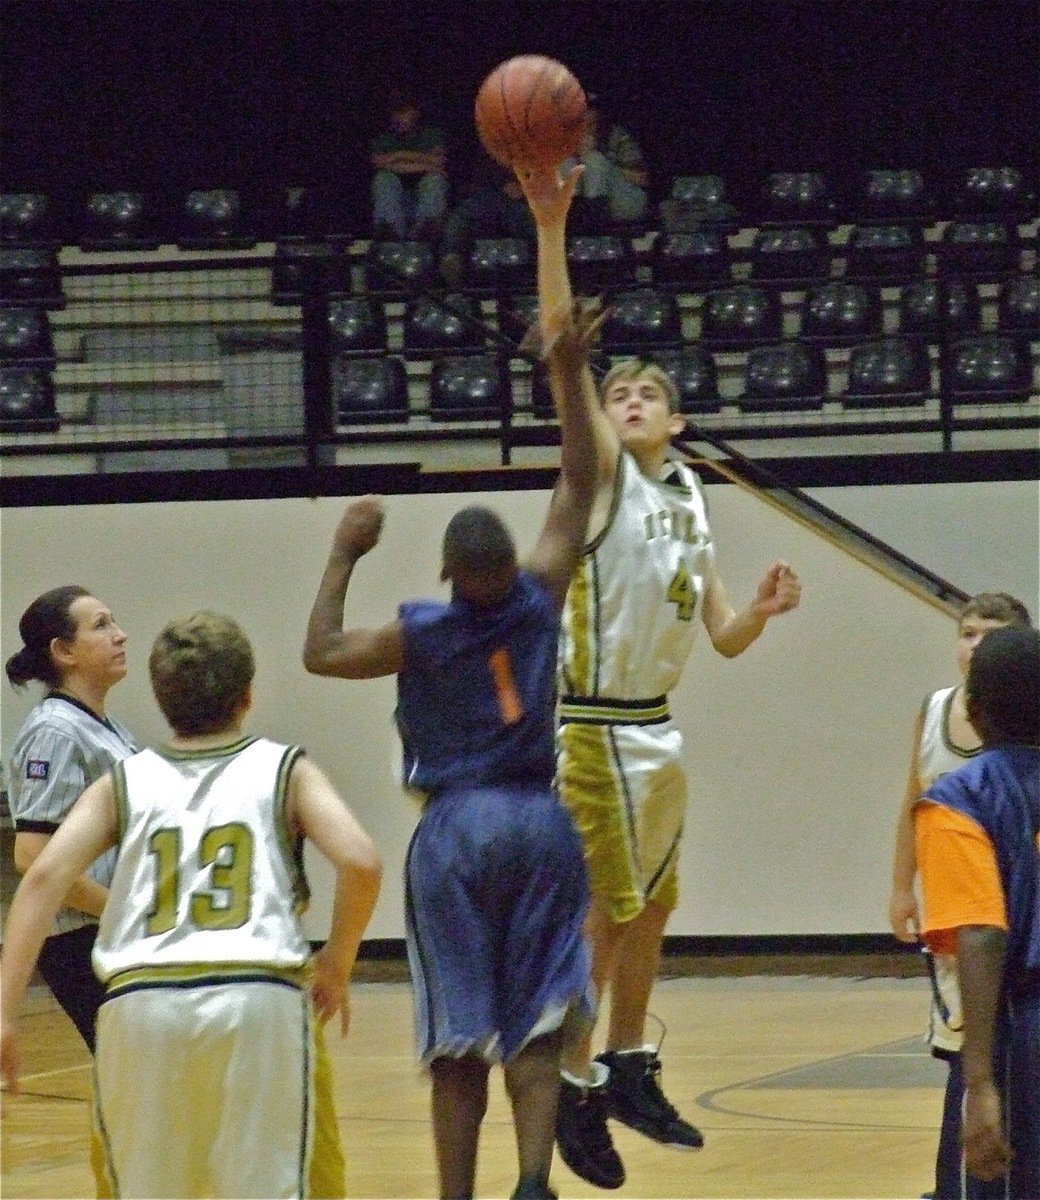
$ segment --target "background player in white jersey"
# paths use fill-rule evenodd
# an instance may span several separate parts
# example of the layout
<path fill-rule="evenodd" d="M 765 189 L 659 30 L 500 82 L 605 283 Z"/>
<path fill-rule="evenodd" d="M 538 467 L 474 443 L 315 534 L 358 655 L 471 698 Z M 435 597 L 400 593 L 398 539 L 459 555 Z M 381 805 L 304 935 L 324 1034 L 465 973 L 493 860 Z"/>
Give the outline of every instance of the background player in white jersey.
<path fill-rule="evenodd" d="M 18 1081 L 18 1007 L 50 920 L 71 882 L 98 853 L 117 845 L 118 857 L 94 952 L 94 964 L 107 992 L 98 1018 L 94 1092 L 97 1123 L 104 1136 L 111 1194 L 132 1197 L 280 1197 L 344 1195 L 343 1167 L 329 1089 L 316 1078 L 322 1067 L 319 1024 L 339 1012 L 344 1033 L 349 1015 L 346 984 L 378 892 L 382 864 L 372 843 L 322 772 L 297 749 L 243 734 L 254 669 L 252 646 L 231 619 L 203 612 L 167 625 L 149 656 L 153 691 L 175 734 L 165 748 L 135 753 L 89 787 L 26 874 L 11 905 L 0 972 L 0 1066 L 13 1091 Z M 308 896 L 302 870 L 303 837 L 309 837 L 337 870 L 331 934 L 313 958 L 297 917 Z"/>
<path fill-rule="evenodd" d="M 768 568 L 750 604 L 738 612 L 732 606 L 718 573 L 703 493 L 692 471 L 668 458 L 670 441 L 684 426 L 668 376 L 657 367 L 630 360 L 609 370 L 599 392 L 587 363 L 581 364 L 579 385 L 593 414 L 599 480 L 587 544 L 569 590 L 561 644 L 559 786 L 582 837 L 593 892 L 587 928 L 592 947 L 594 983 L 612 994 L 606 1052 L 592 1062 L 590 1039 L 566 1057 L 557 1128 L 560 1153 L 571 1169 L 598 1187 L 620 1187 L 625 1175 L 605 1122 L 609 1114 L 662 1143 L 694 1147 L 703 1144 L 700 1132 L 681 1118 L 660 1090 L 658 1052 L 646 1045 L 644 1028 L 651 988 L 658 969 L 665 924 L 677 901 L 677 861 L 686 800 L 680 733 L 668 716 L 668 699 L 689 654 L 698 622 L 703 624 L 716 651 L 731 658 L 758 638 L 770 618 L 798 606 L 801 583 L 790 566 L 778 560 Z M 538 302 L 545 341 L 551 342 L 554 315 L 573 306 L 566 256 L 565 226 L 580 168 L 561 178 L 555 170 L 520 174 L 538 230 Z"/>
<path fill-rule="evenodd" d="M 23 646 L 6 661 L 6 674 L 15 688 L 38 680 L 48 691 L 30 711 L 15 739 L 10 762 L 11 806 L 15 824 L 14 862 L 18 871 L 23 874 L 45 846 L 84 789 L 137 748 L 129 731 L 105 711 L 109 691 L 126 675 L 126 636 L 105 604 L 81 586 L 67 585 L 44 592 L 27 607 L 18 624 Z M 114 849 L 97 858 L 73 884 L 38 958 L 40 974 L 93 1053 L 95 1022 L 104 993 L 91 967 L 92 950 L 115 859 Z"/>
<path fill-rule="evenodd" d="M 913 749 L 905 792 L 897 823 L 889 911 L 893 933 L 902 942 L 918 942 L 921 929 L 915 886 L 917 870 L 912 814 L 916 802 L 939 777 L 967 763 L 982 751 L 982 741 L 969 720 L 965 700 L 965 681 L 974 649 L 989 631 L 1006 626 L 1030 628 L 1029 612 L 1019 600 L 1003 592 L 982 592 L 968 599 L 958 618 L 955 657 L 962 682 L 930 692 L 923 702 L 913 727 Z M 963 1078 L 960 1052 L 963 1040 L 961 1007 L 955 956 L 932 953 L 926 949 L 932 986 L 932 1000 L 928 1036 L 933 1055 L 949 1063 L 935 1171 L 935 1200 L 975 1200 L 1003 1194 L 999 1184 L 977 1180 L 962 1171 L 961 1122 L 963 1099 Z"/>

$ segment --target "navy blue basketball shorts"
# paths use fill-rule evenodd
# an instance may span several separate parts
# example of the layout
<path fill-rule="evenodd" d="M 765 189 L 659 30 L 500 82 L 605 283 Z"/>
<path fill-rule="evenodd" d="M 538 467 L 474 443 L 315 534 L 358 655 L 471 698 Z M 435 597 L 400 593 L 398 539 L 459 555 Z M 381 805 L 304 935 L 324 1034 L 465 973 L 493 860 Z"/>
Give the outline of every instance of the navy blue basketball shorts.
<path fill-rule="evenodd" d="M 588 1026 L 594 1011 L 589 954 L 582 930 L 588 904 L 587 876 L 580 843 L 569 814 L 548 789 L 518 785 L 462 789 L 439 795 L 427 803 L 409 847 L 406 864 L 406 915 L 408 950 L 413 984 L 417 1054 L 424 1066 L 437 1058 L 476 1054 L 491 1062 L 508 1062 L 533 1039 L 566 1025 L 577 1033 Z"/>

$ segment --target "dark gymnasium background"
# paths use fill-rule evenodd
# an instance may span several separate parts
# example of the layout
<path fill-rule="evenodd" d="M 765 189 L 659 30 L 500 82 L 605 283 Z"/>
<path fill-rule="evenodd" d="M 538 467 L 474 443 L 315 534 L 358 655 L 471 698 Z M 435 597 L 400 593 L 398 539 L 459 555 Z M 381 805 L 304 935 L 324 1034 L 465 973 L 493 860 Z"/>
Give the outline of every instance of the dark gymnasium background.
<path fill-rule="evenodd" d="M 487 0 L 452 4 L 406 0 L 4 0 L 1 6 L 3 61 L 0 77 L 0 190 L 46 190 L 72 204 L 87 190 L 143 189 L 173 195 L 194 187 L 237 186 L 260 204 L 288 186 L 309 186 L 335 199 L 343 223 L 364 236 L 368 232 L 367 145 L 389 85 L 405 80 L 427 97 L 431 113 L 450 133 L 452 181 L 461 188 L 476 150 L 471 103 L 482 78 L 498 62 L 516 53 L 545 52 L 568 63 L 588 89 L 607 97 L 644 146 L 652 168 L 655 201 L 676 173 L 722 175 L 734 204 L 750 214 L 763 176 L 774 170 L 824 170 L 840 193 L 862 167 L 920 167 L 939 189 L 960 167 L 1011 164 L 1035 186 L 1040 173 L 1040 4 L 1031 0 Z"/>

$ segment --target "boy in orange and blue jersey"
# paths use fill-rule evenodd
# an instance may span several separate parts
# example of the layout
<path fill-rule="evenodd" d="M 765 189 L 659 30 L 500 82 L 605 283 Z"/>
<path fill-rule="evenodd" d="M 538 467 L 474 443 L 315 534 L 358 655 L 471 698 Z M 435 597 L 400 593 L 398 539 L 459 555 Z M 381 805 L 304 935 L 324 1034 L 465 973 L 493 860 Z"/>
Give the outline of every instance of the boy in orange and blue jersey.
<path fill-rule="evenodd" d="M 957 954 L 964 1023 L 963 1067 L 965 1084 L 964 1141 L 966 1169 L 984 1181 L 1008 1173 L 1008 1196 L 1040 1196 L 1040 892 L 1040 633 L 1033 629 L 1004 628 L 988 633 L 974 650 L 966 686 L 967 714 L 983 739 L 984 751 L 967 765 L 934 782 L 914 810 L 915 832 L 924 903 L 923 935 L 934 951 Z"/>

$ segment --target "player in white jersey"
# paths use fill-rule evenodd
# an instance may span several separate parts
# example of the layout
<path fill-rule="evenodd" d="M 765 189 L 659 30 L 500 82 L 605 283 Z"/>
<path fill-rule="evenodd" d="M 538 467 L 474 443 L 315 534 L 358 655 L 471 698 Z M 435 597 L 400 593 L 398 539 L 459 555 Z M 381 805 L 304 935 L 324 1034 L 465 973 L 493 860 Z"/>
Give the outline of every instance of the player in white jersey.
<path fill-rule="evenodd" d="M 559 787 L 582 837 L 593 891 L 587 928 L 592 949 L 594 983 L 612 994 L 606 1052 L 592 1062 L 590 1039 L 567 1055 L 556 1130 L 562 1158 L 583 1178 L 601 1187 L 620 1187 L 625 1175 L 605 1122 L 609 1114 L 662 1143 L 695 1147 L 704 1141 L 699 1131 L 682 1119 L 660 1090 L 657 1049 L 646 1045 L 644 1028 L 652 985 L 657 973 L 666 921 L 677 903 L 677 860 L 687 794 L 679 731 L 669 717 L 668 693 L 680 676 L 700 623 L 715 649 L 729 658 L 742 652 L 761 634 L 768 619 L 799 604 L 800 582 L 788 563 L 777 561 L 768 568 L 750 605 L 738 612 L 732 607 L 718 573 L 703 495 L 691 471 L 669 459 L 670 442 L 684 427 L 673 386 L 659 366 L 630 361 L 614 364 L 599 389 L 586 363 L 579 382 L 594 418 L 599 480 L 585 554 L 572 582 L 561 649 Z M 561 178 L 555 168 L 518 171 L 538 229 L 538 303 L 544 342 L 549 343 L 555 314 L 573 306 L 566 254 L 566 221 L 581 167 Z"/>
<path fill-rule="evenodd" d="M 137 748 L 128 729 L 106 713 L 107 692 L 126 675 L 125 635 L 106 606 L 84 588 L 69 584 L 43 593 L 24 611 L 18 627 L 24 645 L 6 661 L 7 677 L 16 688 L 37 680 L 49 690 L 30 711 L 15 738 L 10 757 L 11 807 L 15 825 L 14 859 L 22 874 L 56 831 L 83 790 Z M 104 994 L 91 968 L 91 954 L 115 859 L 114 849 L 90 864 L 59 911 L 40 955 L 40 973 L 92 1052 L 97 1013 Z"/>
<path fill-rule="evenodd" d="M 964 765 L 982 750 L 981 739 L 967 717 L 964 683 L 974 648 L 988 631 L 1009 625 L 1024 628 L 1031 626 L 1030 614 L 1020 601 L 1002 592 L 984 592 L 971 597 L 962 608 L 957 625 L 956 660 L 962 683 L 931 692 L 925 699 L 914 724 L 912 760 L 897 824 L 889 914 L 894 936 L 907 943 L 919 939 L 919 911 L 915 890 L 917 867 L 912 816 L 914 806 L 931 785 L 943 775 Z M 933 1054 L 949 1063 L 937 1156 L 934 1197 L 938 1200 L 983 1200 L 1003 1194 L 1000 1186 L 966 1177 L 962 1170 L 961 1127 L 963 1080 L 961 1065 L 962 1010 L 955 955 L 934 953 L 924 948 L 933 992 L 927 1038 Z"/>
<path fill-rule="evenodd" d="M 378 890 L 381 866 L 372 843 L 321 771 L 299 749 L 244 735 L 242 725 L 251 703 L 253 656 L 247 637 L 230 619 L 203 612 L 167 625 L 149 658 L 153 689 L 174 734 L 168 747 L 135 753 L 88 789 L 27 873 L 12 903 L 6 932 L 0 1001 L 0 1066 L 13 1091 L 18 1077 L 17 1010 L 49 921 L 74 876 L 101 851 L 115 845 L 119 852 L 93 958 L 107 995 L 99 1015 L 94 1079 L 96 1121 L 105 1141 L 109 1194 L 132 1197 L 264 1197 L 343 1196 L 343 1165 L 328 1083 L 316 1077 L 323 1067 L 319 1025 L 339 1011 L 344 1034 L 350 1010 L 345 989 Z M 303 838 L 309 837 L 337 870 L 330 938 L 314 956 L 297 920 L 307 895 L 302 863 Z"/>

